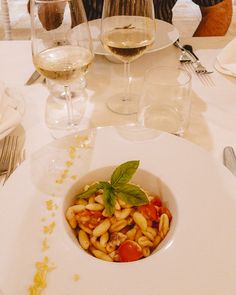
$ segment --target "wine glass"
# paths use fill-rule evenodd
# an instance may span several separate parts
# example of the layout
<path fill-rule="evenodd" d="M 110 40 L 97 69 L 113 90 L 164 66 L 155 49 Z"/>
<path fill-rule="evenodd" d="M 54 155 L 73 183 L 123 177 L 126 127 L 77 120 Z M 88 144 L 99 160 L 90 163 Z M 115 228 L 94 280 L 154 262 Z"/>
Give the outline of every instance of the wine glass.
<path fill-rule="evenodd" d="M 124 62 L 124 71 L 126 79 L 126 85 L 124 93 L 117 94 L 109 98 L 107 102 L 107 105 L 110 110 L 116 113 L 126 115 L 138 113 L 138 96 L 131 93 L 130 88 L 131 79 L 130 74 L 130 63 L 141 56 L 154 41 L 155 37 L 155 20 L 154 15 L 153 0 L 104 0 L 101 25 L 101 41 L 104 48 L 121 61 Z"/>
<path fill-rule="evenodd" d="M 54 128 L 63 130 L 72 131 L 78 126 L 82 116 L 74 112 L 74 97 L 72 98 L 70 88 L 70 84 L 87 72 L 89 66 L 92 62 L 94 56 L 92 46 L 92 41 L 88 24 L 82 1 L 80 0 L 31 0 L 31 30 L 32 48 L 33 62 L 35 67 L 40 74 L 63 87 L 64 93 L 61 99 L 63 107 L 60 110 L 60 117 L 57 118 Z M 51 110 L 53 113 L 53 108 L 51 103 Z"/>

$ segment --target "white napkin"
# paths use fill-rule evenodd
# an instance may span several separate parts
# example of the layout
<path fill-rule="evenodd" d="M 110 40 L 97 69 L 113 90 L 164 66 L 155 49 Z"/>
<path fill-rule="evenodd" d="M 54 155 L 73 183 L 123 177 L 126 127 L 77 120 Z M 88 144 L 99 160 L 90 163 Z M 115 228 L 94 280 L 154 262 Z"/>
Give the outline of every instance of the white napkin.
<path fill-rule="evenodd" d="M 4 137 L 17 127 L 21 120 L 22 116 L 24 112 L 24 103 L 20 94 L 20 93 L 15 90 L 8 88 L 5 85 L 1 98 L 1 106 L 0 131 L 0 139 L 4 138 Z M 3 87 L 4 84 L 0 83 L 1 86 Z"/>
<path fill-rule="evenodd" d="M 217 58 L 217 60 L 216 69 L 220 71 L 222 70 L 223 73 L 228 74 L 233 76 L 236 75 L 236 38 L 235 38 L 227 44 L 221 51 L 218 55 Z"/>

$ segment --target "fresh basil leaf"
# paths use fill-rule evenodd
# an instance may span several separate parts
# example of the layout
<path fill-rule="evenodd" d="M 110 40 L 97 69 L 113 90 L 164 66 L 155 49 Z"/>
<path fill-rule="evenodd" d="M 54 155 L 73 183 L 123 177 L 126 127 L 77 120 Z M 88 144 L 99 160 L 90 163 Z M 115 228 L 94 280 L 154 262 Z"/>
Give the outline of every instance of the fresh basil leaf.
<path fill-rule="evenodd" d="M 88 198 L 92 195 L 96 193 L 98 190 L 103 188 L 102 184 L 99 182 L 100 183 L 95 183 L 90 186 L 89 187 L 86 191 L 84 191 L 81 193 L 76 195 L 75 198 L 80 198 L 84 199 Z"/>
<path fill-rule="evenodd" d="M 135 160 L 133 161 L 129 161 L 122 164 L 115 169 L 111 177 L 111 183 L 112 187 L 116 188 L 129 182 L 133 175 L 136 171 L 139 165 L 139 161 Z"/>
<path fill-rule="evenodd" d="M 110 216 L 114 213 L 115 209 L 116 198 L 115 194 L 110 186 L 110 189 L 109 186 L 106 186 L 103 190 L 103 201 L 105 209 L 106 214 Z"/>
<path fill-rule="evenodd" d="M 110 183 L 106 181 L 99 181 L 99 183 L 103 189 L 112 189 L 112 187 Z"/>
<path fill-rule="evenodd" d="M 125 203 L 135 206 L 138 206 L 143 205 L 149 203 L 146 193 L 137 186 L 133 184 L 126 184 L 116 189 L 117 196 L 121 198 Z"/>

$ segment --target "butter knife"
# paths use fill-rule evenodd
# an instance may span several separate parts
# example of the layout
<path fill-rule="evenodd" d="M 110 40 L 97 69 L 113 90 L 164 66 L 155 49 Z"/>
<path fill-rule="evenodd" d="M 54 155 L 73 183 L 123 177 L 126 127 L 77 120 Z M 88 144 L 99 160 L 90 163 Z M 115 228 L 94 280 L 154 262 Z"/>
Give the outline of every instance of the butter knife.
<path fill-rule="evenodd" d="M 231 146 L 228 146 L 224 148 L 223 153 L 223 160 L 224 164 L 232 173 L 232 174 L 236 176 L 236 158 L 234 150 Z"/>
<path fill-rule="evenodd" d="M 27 81 L 26 81 L 25 85 L 29 85 L 28 86 L 33 84 L 34 83 L 42 77 L 37 71 L 34 71 L 33 73 Z"/>

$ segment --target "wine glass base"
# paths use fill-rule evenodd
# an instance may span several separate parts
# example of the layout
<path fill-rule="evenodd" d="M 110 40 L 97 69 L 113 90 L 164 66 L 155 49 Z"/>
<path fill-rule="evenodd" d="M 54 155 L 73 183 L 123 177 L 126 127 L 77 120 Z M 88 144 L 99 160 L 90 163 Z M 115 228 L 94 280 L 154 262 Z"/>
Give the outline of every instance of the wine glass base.
<path fill-rule="evenodd" d="M 64 126 L 59 126 L 51 125 L 51 127 L 48 123 L 47 126 L 49 130 L 51 136 L 55 139 L 63 138 L 64 137 L 73 134 L 77 134 L 77 133 L 87 129 L 89 128 L 93 128 L 94 127 L 91 123 L 89 118 L 87 117 L 83 117 L 79 119 L 81 120 L 73 123 L 75 124 L 69 125 L 66 121 Z M 66 125 L 67 123 L 67 127 Z"/>
<path fill-rule="evenodd" d="M 106 104 L 109 110 L 110 110 L 115 113 L 122 115 L 129 115 L 136 114 L 138 111 L 139 100 L 139 96 L 135 94 L 130 94 L 128 99 L 124 98 L 124 94 L 123 93 L 119 93 L 113 96 L 108 99 Z"/>
<path fill-rule="evenodd" d="M 87 95 L 79 97 L 75 96 L 72 100 L 73 113 L 72 117 L 72 121 L 68 121 L 68 113 L 66 101 L 65 99 L 54 97 L 50 95 L 47 99 L 46 103 L 45 114 L 45 122 L 47 126 L 51 131 L 51 135 L 55 138 L 59 138 L 72 133 L 76 132 L 82 128 L 87 126 L 87 120 L 85 116 L 87 105 Z"/>
<path fill-rule="evenodd" d="M 78 133 L 80 131 L 79 127 L 78 129 L 74 128 L 62 129 L 50 129 L 49 127 L 49 130 L 50 134 L 53 139 L 59 139 L 69 135 Z"/>

